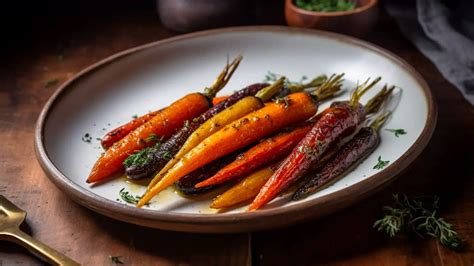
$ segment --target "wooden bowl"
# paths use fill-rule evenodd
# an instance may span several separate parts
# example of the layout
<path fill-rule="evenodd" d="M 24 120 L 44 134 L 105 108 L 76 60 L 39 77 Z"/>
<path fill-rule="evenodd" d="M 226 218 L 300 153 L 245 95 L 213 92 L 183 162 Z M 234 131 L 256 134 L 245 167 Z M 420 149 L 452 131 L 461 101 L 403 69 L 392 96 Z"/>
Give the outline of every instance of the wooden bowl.
<path fill-rule="evenodd" d="M 356 0 L 357 6 L 355 9 L 347 11 L 335 12 L 317 12 L 305 10 L 298 7 L 294 4 L 294 0 L 286 0 L 285 7 L 285 17 L 288 25 L 296 27 L 312 28 L 329 31 L 337 32 L 358 37 L 363 37 L 373 28 L 377 20 L 378 14 L 378 0 Z"/>

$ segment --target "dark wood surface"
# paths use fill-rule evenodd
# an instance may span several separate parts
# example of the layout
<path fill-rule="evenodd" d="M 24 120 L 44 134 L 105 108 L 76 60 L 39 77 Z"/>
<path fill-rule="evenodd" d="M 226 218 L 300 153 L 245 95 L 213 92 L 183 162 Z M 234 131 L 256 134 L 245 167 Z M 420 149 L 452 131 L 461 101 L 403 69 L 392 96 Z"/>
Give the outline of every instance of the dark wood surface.
<path fill-rule="evenodd" d="M 33 147 L 34 126 L 42 106 L 60 84 L 85 67 L 109 55 L 134 46 L 176 35 L 162 28 L 154 10 L 142 11 L 133 10 L 115 15 L 81 17 L 81 24 L 68 19 L 55 27 L 38 33 L 33 37 L 25 39 L 25 43 L 10 45 L 3 55 L 0 69 L 0 193 L 29 213 L 23 230 L 85 265 L 111 265 L 110 256 L 121 256 L 125 264 L 146 265 L 245 265 L 251 262 L 255 265 L 304 265 L 327 264 L 354 265 L 470 265 L 474 263 L 473 241 L 474 199 L 474 108 L 463 99 L 460 93 L 441 76 L 436 67 L 417 51 L 400 33 L 393 21 L 385 18 L 366 39 L 401 56 L 419 71 L 431 87 L 439 105 L 438 125 L 432 140 L 425 151 L 400 178 L 388 187 L 358 204 L 321 219 L 281 229 L 247 234 L 217 235 L 168 232 L 126 224 L 101 216 L 74 203 L 48 180 L 35 159 Z M 458 253 L 448 250 L 432 239 L 422 239 L 402 236 L 391 239 L 372 230 L 372 223 L 381 216 L 381 207 L 390 201 L 391 194 L 398 192 L 419 195 L 440 195 L 443 216 L 455 226 L 468 245 L 465 251 Z M 42 264 L 23 249 L 7 242 L 0 242 L 0 265 Z"/>

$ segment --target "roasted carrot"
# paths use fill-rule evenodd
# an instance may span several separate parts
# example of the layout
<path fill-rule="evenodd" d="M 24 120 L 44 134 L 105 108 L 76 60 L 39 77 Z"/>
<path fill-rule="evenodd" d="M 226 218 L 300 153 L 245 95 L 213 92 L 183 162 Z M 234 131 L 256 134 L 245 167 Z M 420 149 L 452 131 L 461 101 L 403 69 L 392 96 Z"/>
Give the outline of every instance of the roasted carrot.
<path fill-rule="evenodd" d="M 180 179 L 174 184 L 177 190 L 185 195 L 192 195 L 201 194 L 211 190 L 218 186 L 209 186 L 201 188 L 196 188 L 195 185 L 200 182 L 208 178 L 217 172 L 221 168 L 227 164 L 234 160 L 237 154 L 233 153 L 223 157 L 194 171 Z"/>
<path fill-rule="evenodd" d="M 196 187 L 202 187 L 221 183 L 252 172 L 256 169 L 268 163 L 286 156 L 307 133 L 312 128 L 312 122 L 301 125 L 301 126 L 289 129 L 271 138 L 264 140 L 240 156 L 232 163 L 222 169 L 209 179 L 197 184 Z M 334 75 L 313 92 L 319 100 L 323 100 L 338 92 L 342 84 L 342 80 L 343 74 L 336 76 Z"/>
<path fill-rule="evenodd" d="M 247 201 L 254 199 L 262 187 L 271 176 L 273 175 L 274 171 L 271 167 L 265 167 L 243 179 L 237 184 L 216 198 L 212 203 L 210 207 L 215 209 L 228 208 Z"/>
<path fill-rule="evenodd" d="M 209 98 L 214 95 L 225 86 L 243 58 L 239 55 L 231 64 L 227 64 L 214 83 L 211 87 L 205 89 L 205 93 L 191 93 L 178 100 L 160 112 L 150 120 L 133 131 L 109 148 L 98 160 L 93 167 L 87 181 L 89 183 L 93 183 L 105 180 L 112 175 L 123 168 L 122 164 L 127 156 L 141 149 L 154 144 L 154 141 L 144 141 L 153 136 L 164 139 L 169 138 L 177 129 L 182 127 L 186 121 L 190 120 L 209 109 L 211 102 Z"/>
<path fill-rule="evenodd" d="M 327 150 L 331 147 L 340 139 L 353 133 L 358 125 L 365 119 L 365 112 L 364 108 L 359 102 L 360 97 L 381 79 L 378 78 L 367 86 L 367 82 L 358 87 L 347 104 L 340 104 L 336 107 L 332 107 L 322 115 L 305 137 L 297 145 L 270 179 L 266 183 L 250 206 L 249 211 L 256 210 L 275 198 L 279 194 L 304 175 L 311 165 L 317 164 Z"/>
<path fill-rule="evenodd" d="M 293 194 L 292 199 L 295 200 L 300 200 L 314 193 L 331 182 L 333 182 L 352 166 L 358 162 L 359 162 L 373 151 L 380 142 L 380 138 L 378 134 L 379 129 L 390 113 L 384 113 L 375 120 L 370 126 L 362 128 L 359 131 L 353 138 L 342 146 L 335 155 L 315 176 L 311 178 Z"/>
<path fill-rule="evenodd" d="M 213 105 L 216 105 L 225 100 L 230 96 L 217 96 L 219 97 L 214 97 L 212 101 Z"/>
<path fill-rule="evenodd" d="M 178 180 L 185 175 L 201 167 L 214 160 L 248 145 L 284 127 L 300 123 L 308 119 L 316 113 L 317 109 L 317 105 L 312 96 L 307 93 L 302 92 L 292 94 L 286 97 L 285 100 L 279 103 L 274 102 L 233 122 L 207 138 L 190 151 L 171 168 L 163 178 L 147 191 L 137 205 L 139 207 L 146 203 L 155 195 Z"/>
<path fill-rule="evenodd" d="M 153 111 L 134 119 L 131 121 L 112 130 L 105 135 L 101 140 L 101 144 L 104 149 L 108 149 L 111 146 L 116 142 L 120 140 L 128 134 L 157 115 L 161 110 L 157 110 L 159 111 Z"/>
<path fill-rule="evenodd" d="M 149 158 L 149 160 L 145 160 L 140 164 L 131 164 L 126 167 L 126 173 L 128 177 L 135 179 L 146 177 L 151 175 L 162 168 L 170 159 L 175 160 L 171 157 L 177 157 L 177 153 L 191 134 L 204 123 L 221 112 L 231 108 L 236 111 L 240 108 L 234 108 L 236 102 L 245 102 L 245 106 L 251 110 L 257 109 L 262 106 L 262 102 L 257 98 L 252 96 L 248 96 L 243 99 L 252 98 L 251 100 L 238 100 L 244 97 L 247 93 L 254 94 L 253 91 L 260 90 L 265 95 L 269 95 L 269 98 L 283 86 L 283 79 L 262 89 L 266 84 L 255 84 L 235 93 L 225 100 L 194 119 L 165 142 L 157 151 L 150 154 L 143 154 L 142 156 Z M 152 183 L 156 180 L 155 178 Z"/>

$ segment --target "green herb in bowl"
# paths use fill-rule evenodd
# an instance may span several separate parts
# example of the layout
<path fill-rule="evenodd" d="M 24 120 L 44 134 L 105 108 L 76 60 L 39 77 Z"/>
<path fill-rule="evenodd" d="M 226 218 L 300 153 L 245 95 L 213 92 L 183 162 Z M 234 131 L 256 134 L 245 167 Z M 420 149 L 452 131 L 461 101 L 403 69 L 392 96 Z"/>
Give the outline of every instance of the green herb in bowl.
<path fill-rule="evenodd" d="M 295 0 L 295 5 L 300 8 L 310 11 L 321 12 L 331 12 L 348 11 L 353 9 L 356 7 L 356 3 L 352 1 L 346 0 Z"/>

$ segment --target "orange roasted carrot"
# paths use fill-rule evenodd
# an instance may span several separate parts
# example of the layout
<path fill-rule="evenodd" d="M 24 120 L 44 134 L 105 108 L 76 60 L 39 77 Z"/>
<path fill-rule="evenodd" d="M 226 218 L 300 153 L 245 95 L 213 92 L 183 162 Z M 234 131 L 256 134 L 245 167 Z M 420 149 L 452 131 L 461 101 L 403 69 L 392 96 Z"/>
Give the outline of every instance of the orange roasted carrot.
<path fill-rule="evenodd" d="M 134 119 L 133 120 L 114 129 L 107 133 L 101 140 L 101 144 L 104 149 L 107 149 L 113 145 L 114 143 L 118 141 L 137 128 L 145 123 L 150 120 L 158 114 L 161 110 L 157 110 L 159 111 L 153 111 Z"/>
<path fill-rule="evenodd" d="M 126 136 L 107 150 L 98 160 L 95 164 L 87 180 L 88 183 L 92 183 L 102 181 L 123 168 L 122 162 L 131 154 L 150 145 L 144 140 L 154 135 L 167 139 L 176 132 L 176 130 L 182 127 L 185 121 L 190 120 L 207 110 L 210 106 L 210 101 L 204 94 L 198 93 L 193 93 L 187 95 L 175 102 L 159 113 L 153 118 Z"/>
<path fill-rule="evenodd" d="M 219 96 L 214 98 L 213 99 L 212 101 L 213 105 L 216 105 L 221 102 L 227 99 L 230 96 Z"/>
<path fill-rule="evenodd" d="M 289 154 L 296 144 L 308 133 L 312 126 L 312 123 L 306 123 L 298 127 L 281 133 L 273 137 L 266 139 L 239 156 L 236 160 L 218 171 L 215 175 L 204 181 L 195 185 L 198 188 L 222 183 L 253 172 L 256 169 L 269 162 L 277 160 Z"/>
<path fill-rule="evenodd" d="M 204 140 L 190 151 L 173 166 L 163 178 L 146 192 L 137 205 L 137 207 L 141 207 L 146 203 L 155 195 L 178 180 L 185 175 L 203 166 L 212 161 L 246 146 L 257 141 L 262 138 L 267 136 L 284 127 L 304 122 L 315 114 L 317 110 L 317 105 L 312 95 L 304 92 L 289 95 L 279 102 L 274 102 L 241 118 L 226 126 Z"/>

